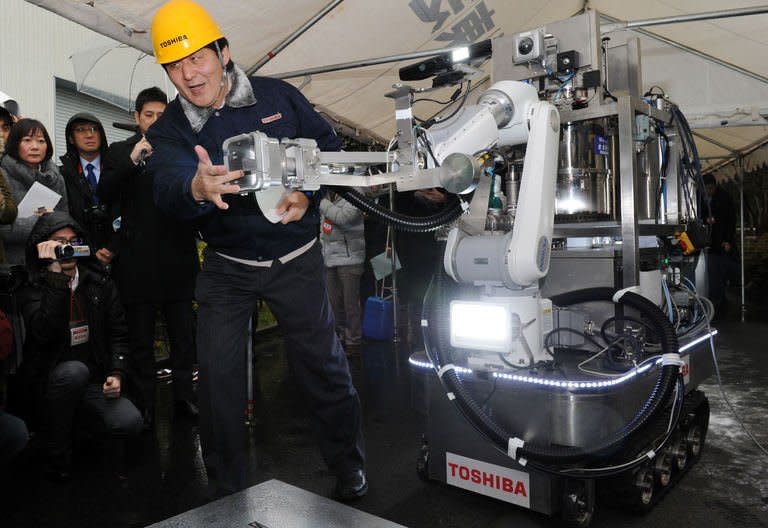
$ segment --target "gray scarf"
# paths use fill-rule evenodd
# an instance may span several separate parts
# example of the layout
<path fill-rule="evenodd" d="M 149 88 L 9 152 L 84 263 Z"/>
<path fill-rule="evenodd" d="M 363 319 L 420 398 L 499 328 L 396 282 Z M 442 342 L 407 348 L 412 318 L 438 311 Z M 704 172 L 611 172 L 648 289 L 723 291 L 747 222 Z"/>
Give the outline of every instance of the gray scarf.
<path fill-rule="evenodd" d="M 13 158 L 7 154 L 2 157 L 2 167 L 7 173 L 9 178 L 19 182 L 25 190 L 28 189 L 37 181 L 49 188 L 57 189 L 61 180 L 60 174 L 56 165 L 52 159 L 45 162 L 37 168 L 32 168 L 20 161 Z"/>
<path fill-rule="evenodd" d="M 234 63 L 233 71 L 226 71 L 229 89 L 225 98 L 225 104 L 234 108 L 238 108 L 250 106 L 256 103 L 256 99 L 250 82 L 244 71 Z M 198 134 L 210 117 L 216 110 L 213 106 L 209 107 L 199 107 L 193 104 L 180 95 L 179 97 L 184 113 L 188 120 L 194 132 Z"/>

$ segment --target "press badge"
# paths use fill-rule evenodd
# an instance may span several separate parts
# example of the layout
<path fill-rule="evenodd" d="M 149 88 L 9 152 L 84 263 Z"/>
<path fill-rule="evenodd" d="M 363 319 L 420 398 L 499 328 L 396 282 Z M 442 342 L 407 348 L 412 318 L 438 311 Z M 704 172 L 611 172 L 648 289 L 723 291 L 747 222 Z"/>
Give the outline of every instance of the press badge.
<path fill-rule="evenodd" d="M 83 344 L 88 343 L 89 339 L 89 328 L 88 324 L 84 321 L 70 322 L 70 332 L 71 340 L 70 344 L 72 347 Z"/>

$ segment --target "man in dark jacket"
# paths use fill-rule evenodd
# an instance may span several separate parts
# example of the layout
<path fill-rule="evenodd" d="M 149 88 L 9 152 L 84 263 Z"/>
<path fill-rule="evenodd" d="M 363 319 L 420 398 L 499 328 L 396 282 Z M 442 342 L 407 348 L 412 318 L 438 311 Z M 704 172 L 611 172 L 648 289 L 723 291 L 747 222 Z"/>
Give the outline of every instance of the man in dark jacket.
<path fill-rule="evenodd" d="M 65 135 L 67 143 L 67 152 L 59 158 L 61 162 L 60 171 L 65 180 L 70 214 L 86 231 L 94 248 L 96 257 L 104 266 L 109 265 L 114 257 L 114 250 L 112 222 L 117 213 L 108 209 L 99 199 L 97 192 L 97 186 L 103 170 L 103 160 L 108 146 L 106 134 L 100 120 L 90 113 L 83 112 L 72 115 L 65 128 Z"/>
<path fill-rule="evenodd" d="M 155 178 L 155 201 L 164 212 L 177 218 L 196 219 L 207 245 L 203 267 L 197 281 L 198 325 L 199 394 L 202 449 L 206 463 L 215 467 L 220 493 L 230 493 L 246 486 L 247 438 L 243 415 L 246 405 L 246 370 L 244 366 L 248 324 L 257 298 L 265 299 L 284 333 L 287 355 L 297 383 L 307 400 L 325 461 L 338 480 L 337 492 L 342 501 L 364 496 L 368 488 L 365 472 L 360 402 L 351 379 L 346 357 L 334 330 L 334 320 L 324 283 L 322 255 L 317 240 L 320 219 L 316 201 L 301 192 L 288 192 L 274 208 L 279 219 L 274 223 L 265 216 L 252 196 L 238 196 L 239 186 L 228 183 L 242 176 L 242 171 L 227 173 L 223 163 L 222 141 L 237 134 L 259 130 L 274 138 L 314 137 L 322 150 L 339 150 L 340 139 L 297 89 L 282 81 L 248 76 L 230 60 L 228 44 L 214 20 L 202 7 L 189 0 L 167 2 L 156 13 L 151 27 L 156 60 L 161 63 L 180 94 L 147 133 L 154 150 L 147 166 Z"/>
<path fill-rule="evenodd" d="M 708 174 L 703 177 L 707 199 L 704 209 L 705 219 L 711 230 L 711 239 L 710 246 L 707 251 L 708 296 L 714 305 L 717 318 L 722 318 L 725 312 L 726 300 L 726 293 L 729 277 L 737 267 L 736 237 L 736 211 L 733 201 L 727 191 L 718 185 L 712 174 Z"/>
<path fill-rule="evenodd" d="M 27 266 L 31 282 L 19 292 L 19 302 L 26 326 L 23 372 L 30 376 L 42 414 L 47 435 L 47 449 L 51 474 L 58 479 L 68 479 L 70 471 L 73 424 L 76 412 L 80 407 L 111 437 L 121 437 L 137 434 L 142 430 L 142 416 L 131 401 L 124 396 L 129 348 L 124 313 L 115 287 L 110 279 L 78 258 L 61 258 L 57 253 L 58 248 L 84 244 L 84 232 L 67 213 L 55 212 L 41 216 L 33 229 L 27 244 Z"/>
<path fill-rule="evenodd" d="M 176 413 L 188 417 L 197 417 L 197 408 L 194 402 L 192 371 L 195 353 L 193 300 L 195 279 L 199 266 L 195 239 L 192 227 L 164 214 L 156 207 L 153 198 L 153 177 L 145 169 L 146 161 L 152 153 L 152 146 L 145 138 L 148 128 L 164 113 L 168 98 L 160 88 L 153 87 L 142 91 L 137 96 L 134 117 L 140 131 L 129 139 L 111 144 L 105 157 L 105 166 L 97 189 L 101 200 L 112 208 L 119 204 L 121 218 L 117 248 L 119 256 L 114 273 L 126 311 L 132 351 L 143 396 L 145 427 L 151 427 L 154 412 L 155 376 L 154 342 L 155 320 L 158 308 L 163 312 L 170 342 L 170 357 Z"/>

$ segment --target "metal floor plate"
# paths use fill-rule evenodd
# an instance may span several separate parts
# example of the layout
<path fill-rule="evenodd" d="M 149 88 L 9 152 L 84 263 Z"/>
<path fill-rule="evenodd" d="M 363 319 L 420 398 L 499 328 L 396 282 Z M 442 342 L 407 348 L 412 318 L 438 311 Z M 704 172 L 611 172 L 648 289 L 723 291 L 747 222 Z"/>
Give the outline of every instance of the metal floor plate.
<path fill-rule="evenodd" d="M 148 528 L 194 528 L 198 527 L 217 528 L 327 528 L 355 528 L 363 526 L 367 528 L 405 528 L 399 525 L 277 480 L 273 479 L 155 524 Z"/>

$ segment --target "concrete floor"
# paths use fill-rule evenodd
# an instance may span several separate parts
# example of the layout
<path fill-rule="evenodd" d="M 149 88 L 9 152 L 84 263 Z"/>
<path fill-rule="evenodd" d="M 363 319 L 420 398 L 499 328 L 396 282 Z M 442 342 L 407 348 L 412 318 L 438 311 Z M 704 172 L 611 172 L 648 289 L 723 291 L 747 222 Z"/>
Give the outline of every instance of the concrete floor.
<path fill-rule="evenodd" d="M 145 434 L 129 453 L 128 479 L 120 482 L 107 472 L 97 450 L 81 448 L 72 482 L 58 485 L 40 477 L 40 469 L 33 459 L 15 479 L 14 490 L 1 497 L 0 520 L 1 527 L 138 527 L 158 522 L 208 502 L 207 480 L 200 454 L 196 424 L 171 421 L 169 385 L 158 386 L 159 413 L 156 431 Z M 353 507 L 407 527 L 560 527 L 562 521 L 439 483 L 419 480 L 414 467 L 423 427 L 423 417 L 414 411 L 410 399 L 408 352 L 384 343 L 365 344 L 362 356 L 351 361 L 354 377 L 364 405 L 370 492 Z M 595 528 L 649 526 L 660 528 L 768 527 L 768 458 L 754 447 L 728 409 L 713 378 L 702 389 L 708 394 L 712 409 L 710 429 L 702 459 L 650 513 L 637 517 L 606 504 L 600 504 L 591 526 Z M 263 335 L 257 351 L 262 392 L 251 437 L 250 480 L 254 485 L 275 478 L 319 495 L 330 496 L 334 481 L 323 466 L 294 387 L 286 373 L 279 334 Z M 725 321 L 719 324 L 718 354 L 725 392 L 747 425 L 763 444 L 768 446 L 768 401 L 764 387 L 768 386 L 768 323 Z"/>

